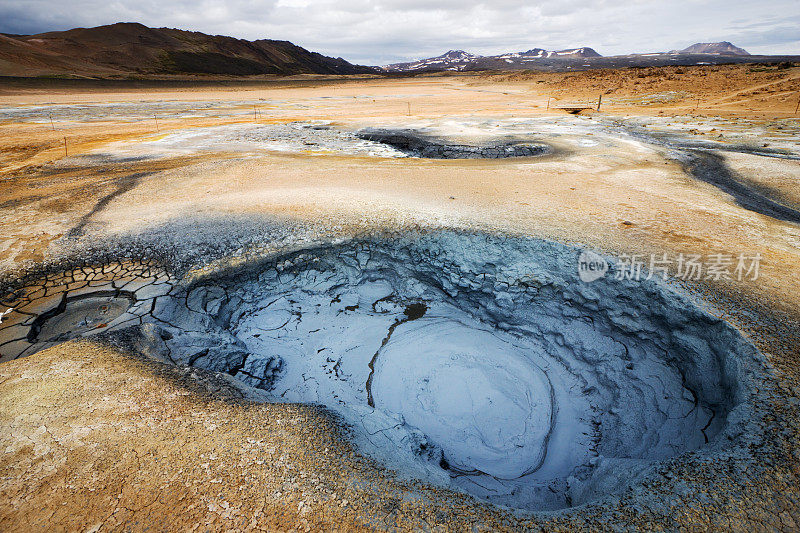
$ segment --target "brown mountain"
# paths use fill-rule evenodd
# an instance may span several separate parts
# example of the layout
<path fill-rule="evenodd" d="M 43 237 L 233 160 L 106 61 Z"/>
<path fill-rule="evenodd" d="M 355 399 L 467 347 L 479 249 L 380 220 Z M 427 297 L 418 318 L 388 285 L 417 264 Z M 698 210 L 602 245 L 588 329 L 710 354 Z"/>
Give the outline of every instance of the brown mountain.
<path fill-rule="evenodd" d="M 347 74 L 374 73 L 376 69 L 351 64 L 341 58 L 333 58 L 309 51 L 290 42 L 264 39 L 253 41 L 166 28 L 152 28 L 136 23 L 118 23 L 111 25 L 29 35 L 0 34 L 0 75 L 21 76 L 64 75 L 107 76 L 138 74 L 208 74 L 237 76 L 267 74 L 287 75 L 305 73 L 328 74 Z"/>
<path fill-rule="evenodd" d="M 728 55 L 732 55 L 749 56 L 750 54 L 745 50 L 734 45 L 726 40 L 722 42 L 708 43 L 696 43 L 680 51 L 680 53 L 687 54 L 705 54 Z"/>

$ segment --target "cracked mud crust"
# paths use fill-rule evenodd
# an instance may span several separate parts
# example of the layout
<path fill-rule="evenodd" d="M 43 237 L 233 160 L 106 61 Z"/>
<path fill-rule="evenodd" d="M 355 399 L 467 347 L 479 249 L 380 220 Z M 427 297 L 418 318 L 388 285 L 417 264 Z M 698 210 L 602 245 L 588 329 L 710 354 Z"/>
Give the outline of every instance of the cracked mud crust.
<path fill-rule="evenodd" d="M 600 529 L 694 530 L 698 528 L 791 531 L 798 525 L 797 466 L 778 462 L 748 469 L 725 463 L 695 469 L 690 461 L 676 469 L 666 469 L 642 490 L 634 507 L 629 494 L 607 504 L 530 517 L 515 515 L 452 492 L 399 481 L 352 449 L 332 417 L 314 406 L 254 403 L 245 398 L 252 392 L 224 376 L 193 368 L 172 367 L 132 357 L 106 341 L 72 341 L 0 367 L 0 444 L 5 452 L 0 460 L 0 529 L 7 531 L 154 529 L 159 530 L 350 531 L 376 529 L 416 529 L 446 531 L 532 530 L 567 531 L 577 527 Z M 775 439 L 789 445 L 796 435 L 777 434 Z M 797 411 L 797 398 L 784 402 L 784 409 Z"/>

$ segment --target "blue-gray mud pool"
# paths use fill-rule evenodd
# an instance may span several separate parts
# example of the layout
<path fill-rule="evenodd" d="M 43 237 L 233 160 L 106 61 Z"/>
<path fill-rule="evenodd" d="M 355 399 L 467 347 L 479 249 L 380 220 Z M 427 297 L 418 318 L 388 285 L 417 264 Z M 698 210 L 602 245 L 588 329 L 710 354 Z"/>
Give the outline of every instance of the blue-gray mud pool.
<path fill-rule="evenodd" d="M 721 454 L 746 457 L 750 445 L 762 438 L 756 427 L 765 407 L 758 400 L 770 373 L 763 356 L 730 325 L 704 311 L 696 301 L 657 277 L 640 281 L 615 279 L 613 258 L 609 275 L 588 284 L 577 277 L 578 248 L 548 241 L 446 231 L 348 240 L 270 255 L 223 271 L 185 277 L 145 261 L 128 260 L 49 272 L 7 294 L 1 303 L 14 310 L 0 323 L 0 353 L 3 361 L 20 357 L 78 336 L 132 334 L 137 352 L 177 365 L 189 365 L 229 374 L 247 385 L 268 393 L 271 400 L 320 404 L 337 413 L 362 451 L 405 476 L 461 490 L 493 503 L 528 511 L 555 510 L 592 502 L 634 487 L 667 462 L 688 455 L 711 463 Z"/>

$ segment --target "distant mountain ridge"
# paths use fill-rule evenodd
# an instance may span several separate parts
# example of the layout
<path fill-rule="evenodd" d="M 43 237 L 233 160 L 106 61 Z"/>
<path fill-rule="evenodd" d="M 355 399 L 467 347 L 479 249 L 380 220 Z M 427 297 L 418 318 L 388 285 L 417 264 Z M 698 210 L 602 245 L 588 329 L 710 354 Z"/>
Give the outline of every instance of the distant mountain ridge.
<path fill-rule="evenodd" d="M 523 52 L 508 53 L 494 56 L 481 56 L 469 53 L 462 50 L 451 50 L 439 56 L 415 61 L 391 64 L 380 68 L 387 72 L 419 72 L 476 70 L 508 67 L 508 65 L 521 65 L 526 62 L 535 61 L 539 59 L 601 57 L 596 51 L 588 47 L 580 47 L 580 48 L 552 51 L 536 48 Z"/>
<path fill-rule="evenodd" d="M 492 56 L 481 57 L 472 62 L 465 70 L 501 70 L 511 68 L 527 68 L 543 62 L 548 63 L 569 60 L 582 60 L 590 58 L 598 58 L 603 57 L 589 46 L 555 51 L 536 48 L 523 52 L 515 52 Z"/>
<path fill-rule="evenodd" d="M 462 70 L 464 66 L 469 64 L 480 56 L 468 53 L 462 50 L 450 50 L 442 55 L 417 61 L 391 64 L 380 68 L 387 72 L 418 72 L 434 70 Z"/>
<path fill-rule="evenodd" d="M 26 76 L 67 74 L 93 76 L 108 76 L 132 74 L 206 74 L 239 76 L 266 74 L 288 75 L 305 73 L 326 74 L 360 74 L 377 72 L 374 68 L 354 65 L 341 58 L 333 58 L 309 51 L 290 42 L 264 39 L 253 41 L 167 28 L 150 28 L 138 23 L 119 23 L 111 25 L 29 35 L 0 34 L 0 75 Z"/>
<path fill-rule="evenodd" d="M 751 54 L 743 49 L 738 47 L 727 41 L 721 41 L 723 42 L 707 43 L 696 43 L 679 51 L 680 53 L 691 54 L 708 54 L 731 55 L 749 56 Z"/>
<path fill-rule="evenodd" d="M 800 56 L 775 56 L 753 55 L 727 41 L 712 43 L 696 43 L 682 50 L 610 56 L 602 56 L 589 46 L 550 51 L 537 47 L 525 51 L 483 56 L 460 50 L 451 50 L 436 57 L 378 67 L 355 65 L 341 58 L 328 57 L 305 49 L 288 41 L 261 39 L 253 41 L 168 28 L 151 28 L 138 23 L 119 23 L 93 28 L 80 28 L 29 35 L 0 34 L 0 76 L 27 77 L 31 76 L 105 78 L 155 77 L 179 75 L 192 77 L 315 74 L 397 74 L 401 75 L 433 72 L 526 70 L 563 71 L 603 68 L 652 67 L 671 65 L 705 65 L 731 63 L 755 63 L 798 62 Z"/>
<path fill-rule="evenodd" d="M 440 56 L 416 61 L 391 64 L 380 68 L 386 72 L 419 72 L 539 69 L 553 70 L 592 67 L 597 68 L 631 66 L 647 66 L 673 64 L 689 65 L 694 64 L 717 63 L 735 58 L 767 58 L 771 56 L 752 56 L 745 50 L 727 41 L 712 43 L 696 43 L 682 50 L 644 54 L 633 54 L 614 56 L 602 56 L 590 47 L 583 47 L 553 51 L 540 48 L 534 48 L 524 52 L 515 52 L 489 56 L 482 56 L 459 50 L 452 50 Z"/>

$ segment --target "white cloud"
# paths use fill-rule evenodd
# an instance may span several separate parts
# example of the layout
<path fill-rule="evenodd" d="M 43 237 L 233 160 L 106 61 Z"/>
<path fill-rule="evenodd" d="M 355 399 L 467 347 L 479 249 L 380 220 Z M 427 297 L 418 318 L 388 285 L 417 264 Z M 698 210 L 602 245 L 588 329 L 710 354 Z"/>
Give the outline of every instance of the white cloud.
<path fill-rule="evenodd" d="M 455 48 L 483 54 L 523 50 L 538 47 L 554 49 L 588 45 L 605 55 L 678 49 L 699 41 L 728 40 L 755 53 L 800 53 L 800 25 L 797 16 L 780 18 L 775 13 L 796 13 L 796 0 L 772 0 L 760 3 L 741 0 L 676 0 L 672 2 L 637 0 L 622 3 L 610 0 L 556 0 L 540 3 L 517 0 L 349 0 L 229 0 L 224 3 L 210 0 L 142 0 L 136 1 L 64 0 L 0 0 L 0 32 L 29 33 L 134 20 L 155 27 L 166 26 L 251 39 L 267 38 L 289 40 L 310 49 L 365 64 L 379 64 L 430 56 Z"/>

